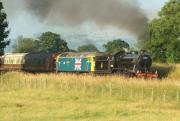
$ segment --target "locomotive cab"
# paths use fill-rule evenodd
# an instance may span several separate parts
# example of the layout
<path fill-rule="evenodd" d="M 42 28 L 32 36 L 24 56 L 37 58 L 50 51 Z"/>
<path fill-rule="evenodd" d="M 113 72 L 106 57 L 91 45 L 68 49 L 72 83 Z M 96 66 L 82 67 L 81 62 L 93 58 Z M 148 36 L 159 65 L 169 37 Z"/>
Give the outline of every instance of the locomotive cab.
<path fill-rule="evenodd" d="M 95 72 L 98 73 L 112 73 L 112 69 L 114 65 L 113 65 L 112 61 L 113 63 L 112 57 L 108 55 L 104 55 L 102 56 L 98 56 L 94 58 L 95 66 Z"/>

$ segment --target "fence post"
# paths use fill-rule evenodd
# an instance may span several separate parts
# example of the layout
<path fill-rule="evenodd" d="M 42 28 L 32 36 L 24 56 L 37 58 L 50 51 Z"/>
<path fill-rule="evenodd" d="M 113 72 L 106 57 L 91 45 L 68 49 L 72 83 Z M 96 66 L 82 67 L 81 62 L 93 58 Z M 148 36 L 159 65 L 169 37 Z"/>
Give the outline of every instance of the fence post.
<path fill-rule="evenodd" d="M 38 79 L 36 79 L 36 88 L 38 88 Z"/>
<path fill-rule="evenodd" d="M 131 86 L 131 99 L 133 96 L 133 88 Z"/>
<path fill-rule="evenodd" d="M 75 86 L 76 91 L 78 91 L 77 83 L 77 79 L 75 82 L 76 83 Z"/>
<path fill-rule="evenodd" d="M 1 72 L 0 73 L 0 87 L 2 83 L 2 79 Z"/>
<path fill-rule="evenodd" d="M 4 78 L 1 83 L 2 88 L 4 84 Z"/>
<path fill-rule="evenodd" d="M 103 98 L 104 95 L 103 84 L 101 87 L 101 95 Z"/>
<path fill-rule="evenodd" d="M 33 79 L 29 79 L 29 89 L 31 89 L 31 80 Z"/>
<path fill-rule="evenodd" d="M 69 87 L 68 82 L 68 80 L 65 85 L 65 90 L 68 90 Z"/>
<path fill-rule="evenodd" d="M 152 87 L 151 98 L 152 103 L 154 100 L 154 89 Z"/>
<path fill-rule="evenodd" d="M 86 91 L 86 81 L 84 79 L 84 94 Z"/>
<path fill-rule="evenodd" d="M 63 88 L 63 80 L 61 80 L 61 82 L 60 87 L 62 91 Z"/>
<path fill-rule="evenodd" d="M 33 87 L 33 79 L 31 79 L 30 86 L 32 89 Z"/>
<path fill-rule="evenodd" d="M 177 91 L 176 96 L 177 104 L 179 101 L 179 92 Z"/>
<path fill-rule="evenodd" d="M 144 98 L 144 90 L 142 86 L 142 101 Z"/>
<path fill-rule="evenodd" d="M 25 89 L 27 86 L 26 77 L 25 80 Z"/>
<path fill-rule="evenodd" d="M 112 96 L 112 83 L 110 81 L 109 86 L 110 96 Z"/>
<path fill-rule="evenodd" d="M 163 98 L 164 105 L 166 102 L 166 91 L 164 91 Z"/>
<path fill-rule="evenodd" d="M 40 84 L 39 85 L 41 89 L 42 87 L 42 77 L 40 80 Z"/>
<path fill-rule="evenodd" d="M 123 96 L 123 90 L 121 85 L 120 93 L 121 99 Z"/>
<path fill-rule="evenodd" d="M 45 83 L 45 88 L 49 87 L 48 86 L 48 80 L 46 78 Z"/>
<path fill-rule="evenodd" d="M 91 87 L 92 94 L 94 94 L 95 90 L 94 92 L 94 84 L 92 82 Z"/>
<path fill-rule="evenodd" d="M 0 77 L 0 86 L 2 86 L 2 77 Z"/>
<path fill-rule="evenodd" d="M 19 79 L 18 84 L 19 88 L 21 88 L 20 80 Z"/>

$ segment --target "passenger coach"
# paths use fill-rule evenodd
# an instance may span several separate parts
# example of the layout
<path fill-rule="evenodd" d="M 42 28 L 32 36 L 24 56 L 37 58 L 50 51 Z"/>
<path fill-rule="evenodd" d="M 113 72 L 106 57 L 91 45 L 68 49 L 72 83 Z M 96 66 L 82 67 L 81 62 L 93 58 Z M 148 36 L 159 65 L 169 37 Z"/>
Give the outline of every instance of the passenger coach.
<path fill-rule="evenodd" d="M 3 56 L 2 57 L 3 63 L 2 68 L 6 71 L 12 71 L 23 70 L 24 64 L 25 64 L 25 60 L 24 59 L 27 54 L 28 53 L 18 53 L 16 54 L 6 54 Z"/>
<path fill-rule="evenodd" d="M 56 58 L 58 54 L 59 53 L 50 53 L 42 52 L 39 52 L 35 53 L 29 53 L 25 56 L 25 60 L 24 69 L 25 71 L 34 72 L 52 72 L 56 70 L 55 67 L 56 67 L 55 62 L 56 64 Z"/>

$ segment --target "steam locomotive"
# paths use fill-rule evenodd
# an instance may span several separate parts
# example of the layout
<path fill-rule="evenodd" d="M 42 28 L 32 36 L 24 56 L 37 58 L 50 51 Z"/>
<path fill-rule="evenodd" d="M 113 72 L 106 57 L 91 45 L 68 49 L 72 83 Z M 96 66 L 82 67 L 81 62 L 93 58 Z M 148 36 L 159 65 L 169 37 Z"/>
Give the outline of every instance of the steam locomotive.
<path fill-rule="evenodd" d="M 148 54 L 144 53 L 140 53 L 132 52 L 131 53 L 119 52 L 115 54 L 110 54 L 98 52 L 87 52 L 81 53 L 73 52 L 57 53 L 53 53 L 39 52 L 37 53 L 27 53 L 7 54 L 3 55 L 5 56 L 0 57 L 0 70 L 3 71 L 17 71 L 38 72 L 61 72 L 94 73 L 103 73 L 101 74 L 110 73 L 124 73 L 132 75 L 138 77 L 158 77 L 158 74 L 151 74 L 150 71 L 152 63 L 152 59 L 151 58 Z"/>

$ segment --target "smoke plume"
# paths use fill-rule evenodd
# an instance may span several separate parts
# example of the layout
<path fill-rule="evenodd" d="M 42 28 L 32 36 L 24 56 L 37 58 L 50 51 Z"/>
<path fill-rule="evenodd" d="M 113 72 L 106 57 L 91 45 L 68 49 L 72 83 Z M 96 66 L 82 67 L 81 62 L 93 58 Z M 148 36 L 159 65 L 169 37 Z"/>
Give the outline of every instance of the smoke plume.
<path fill-rule="evenodd" d="M 139 6 L 137 1 L 135 0 L 82 0 L 26 0 L 26 7 L 33 15 L 38 16 L 40 20 L 44 20 L 53 24 L 61 24 L 63 23 L 69 25 L 77 25 L 81 24 L 86 21 L 92 21 L 101 26 L 109 26 L 109 25 L 124 29 L 128 31 L 134 35 L 139 39 L 144 40 L 146 36 L 145 32 L 148 19 L 141 8 Z"/>

